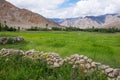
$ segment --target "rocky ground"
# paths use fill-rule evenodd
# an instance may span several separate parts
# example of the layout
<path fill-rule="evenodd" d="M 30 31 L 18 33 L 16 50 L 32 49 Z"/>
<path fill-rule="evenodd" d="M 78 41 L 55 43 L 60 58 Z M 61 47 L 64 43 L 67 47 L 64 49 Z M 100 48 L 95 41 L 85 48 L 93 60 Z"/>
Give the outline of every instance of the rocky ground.
<path fill-rule="evenodd" d="M 94 61 L 90 58 L 86 56 L 82 55 L 75 54 L 65 58 L 64 59 L 60 57 L 57 53 L 46 53 L 38 51 L 33 50 L 25 51 L 21 50 L 9 49 L 4 49 L 4 48 L 0 50 L 0 55 L 3 56 L 7 56 L 5 57 L 15 54 L 20 54 L 24 57 L 32 59 L 45 59 L 47 63 L 47 64 L 50 68 L 54 68 L 61 67 L 61 66 L 66 64 L 67 63 L 71 64 L 72 66 L 72 68 L 80 68 L 80 69 L 84 71 L 82 72 L 89 73 L 90 73 L 96 70 L 98 70 L 102 72 L 104 74 L 108 76 L 108 80 L 120 80 L 120 69 L 116 69 L 109 67 L 111 66 L 105 65 L 104 65 L 100 63 Z"/>

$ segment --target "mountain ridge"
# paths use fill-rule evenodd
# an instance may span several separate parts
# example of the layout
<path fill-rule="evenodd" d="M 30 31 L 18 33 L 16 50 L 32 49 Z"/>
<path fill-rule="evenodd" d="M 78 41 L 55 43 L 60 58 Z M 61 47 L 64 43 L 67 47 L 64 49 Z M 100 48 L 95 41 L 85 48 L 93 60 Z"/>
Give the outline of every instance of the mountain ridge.
<path fill-rule="evenodd" d="M 97 28 L 112 28 L 110 27 L 119 28 L 120 30 L 120 14 L 118 13 L 114 13 L 116 14 L 108 14 L 97 16 L 89 16 L 74 18 L 60 19 L 58 18 L 60 22 L 61 19 L 61 23 L 58 23 L 59 24 L 63 26 L 67 26 L 67 27 L 71 26 L 81 28 L 85 29 L 83 28 L 92 28 L 93 26 Z M 53 19 L 51 19 L 49 20 L 55 21 L 54 17 Z M 55 22 L 57 23 L 57 21 Z"/>
<path fill-rule="evenodd" d="M 111 14 L 107 14 L 98 16 L 89 16 L 74 18 L 62 18 L 64 19 L 56 18 L 46 18 L 39 14 L 26 9 L 21 9 L 8 2 L 5 0 L 0 0 L 0 24 L 1 22 L 4 26 L 6 24 L 11 27 L 11 26 L 17 28 L 19 27 L 23 29 L 31 28 L 32 26 L 35 27 L 44 28 L 61 27 L 65 27 L 63 26 L 67 27 L 71 26 L 84 29 L 87 28 L 92 28 L 94 26 L 96 28 L 112 28 L 110 27 L 119 28 L 120 30 L 120 13 Z"/>
<path fill-rule="evenodd" d="M 30 27 L 33 26 L 43 28 L 50 27 L 48 28 L 55 27 L 61 27 L 61 26 L 54 22 L 47 19 L 41 15 L 37 13 L 35 13 L 26 9 L 21 9 L 8 2 L 4 0 L 0 0 L 0 21 L 3 25 L 7 24 L 9 26 L 16 27 L 20 27 L 24 29 L 28 28 L 32 28 Z M 45 25 L 47 24 L 48 26 Z M 5 22 L 7 23 L 4 23 Z"/>

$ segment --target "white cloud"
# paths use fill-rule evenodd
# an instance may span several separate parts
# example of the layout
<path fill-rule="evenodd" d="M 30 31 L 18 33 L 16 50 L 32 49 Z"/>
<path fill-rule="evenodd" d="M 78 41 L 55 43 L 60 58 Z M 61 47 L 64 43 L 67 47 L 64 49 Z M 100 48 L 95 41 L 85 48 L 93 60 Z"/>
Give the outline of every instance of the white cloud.
<path fill-rule="evenodd" d="M 21 8 L 27 8 L 40 9 L 52 9 L 56 8 L 56 7 L 64 2 L 64 0 L 55 0 L 57 1 L 51 0 L 6 0 L 10 2 L 11 2 L 17 6 Z"/>
<path fill-rule="evenodd" d="M 119 5 L 120 1 L 120 0 L 115 0 L 117 1 L 113 0 L 83 0 L 79 1 L 78 4 L 77 2 L 75 7 L 74 5 L 73 14 L 73 15 L 77 17 L 78 16 L 88 16 L 92 15 L 96 16 L 99 15 L 108 14 L 120 12 L 120 3 Z"/>
<path fill-rule="evenodd" d="M 6 0 L 21 8 L 25 8 L 41 14 L 42 15 L 46 17 L 57 17 L 61 18 L 70 17 L 78 17 L 83 16 L 98 15 L 107 14 L 120 12 L 120 0 L 81 0 L 79 1 L 75 4 L 70 7 L 66 8 L 63 8 L 61 9 L 57 7 L 62 4 L 66 1 L 68 0 L 35 0 L 37 1 L 33 0 Z"/>

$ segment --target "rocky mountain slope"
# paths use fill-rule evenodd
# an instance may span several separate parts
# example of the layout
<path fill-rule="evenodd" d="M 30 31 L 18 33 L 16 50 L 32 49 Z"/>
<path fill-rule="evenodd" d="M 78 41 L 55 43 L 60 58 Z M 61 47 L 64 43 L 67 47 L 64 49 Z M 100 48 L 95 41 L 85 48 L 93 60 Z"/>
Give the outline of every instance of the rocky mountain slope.
<path fill-rule="evenodd" d="M 30 26 L 36 26 L 41 28 L 50 27 L 48 28 L 55 27 L 61 27 L 61 26 L 51 21 L 40 15 L 36 13 L 34 13 L 28 10 L 24 9 L 17 8 L 17 7 L 8 2 L 4 0 L 0 0 L 0 23 L 5 24 L 5 22 L 8 26 L 17 27 L 15 28 L 20 27 L 23 29 L 30 28 L 32 27 Z"/>
<path fill-rule="evenodd" d="M 80 18 L 75 18 L 61 19 L 57 19 L 59 21 L 58 23 L 61 25 L 69 27 L 70 26 L 82 28 L 84 29 L 85 28 L 90 28 L 94 26 L 94 27 L 99 28 L 112 28 L 110 27 L 119 28 L 120 30 L 120 14 L 105 14 L 107 15 L 95 16 L 87 16 L 83 18 L 78 17 Z M 52 20 L 56 22 L 58 22 L 56 20 L 56 19 L 51 19 Z"/>

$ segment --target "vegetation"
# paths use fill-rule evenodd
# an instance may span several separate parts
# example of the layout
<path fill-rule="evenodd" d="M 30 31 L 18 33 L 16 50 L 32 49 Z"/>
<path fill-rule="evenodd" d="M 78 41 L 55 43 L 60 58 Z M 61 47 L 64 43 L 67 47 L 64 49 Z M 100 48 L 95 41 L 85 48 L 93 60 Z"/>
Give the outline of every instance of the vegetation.
<path fill-rule="evenodd" d="M 26 31 L 78 31 L 91 32 L 98 32 L 107 33 L 111 33 L 120 32 L 120 29 L 112 27 L 113 28 L 94 28 L 94 26 L 91 28 L 83 29 L 76 27 L 72 27 L 72 26 L 64 28 L 54 27 L 53 27 L 49 29 L 49 25 L 47 23 L 45 28 L 41 28 L 36 26 L 32 26 L 31 28 L 26 29 Z M 6 21 L 4 21 L 4 25 L 3 26 L 0 22 L 0 31 L 20 31 L 20 27 L 17 28 L 17 29 L 13 27 L 10 27 L 8 26 Z"/>
<path fill-rule="evenodd" d="M 7 57 L 0 57 L 0 80 L 107 80 L 106 76 L 104 75 L 99 71 L 94 71 L 91 73 L 85 73 L 82 71 L 83 70 L 78 68 L 72 69 L 72 66 L 70 64 L 66 64 L 63 66 L 59 68 L 49 68 L 47 65 L 46 61 L 44 59 L 40 60 L 32 60 L 27 58 L 23 58 L 22 55 L 18 54 L 19 55 L 13 55 L 6 58 Z"/>
<path fill-rule="evenodd" d="M 62 31 L 64 29 L 56 27 L 52 27 L 52 30 L 55 31 Z"/>
<path fill-rule="evenodd" d="M 0 22 L 0 31 L 17 31 L 17 29 L 12 27 L 8 27 L 5 23 L 5 26 L 3 26 Z"/>
<path fill-rule="evenodd" d="M 29 29 L 25 29 L 28 31 L 39 31 L 39 28 L 37 27 L 33 27 L 33 26 Z"/>
<path fill-rule="evenodd" d="M 67 27 L 63 29 L 64 28 L 52 27 L 51 29 L 45 28 L 32 27 L 29 29 L 25 29 L 28 31 L 78 31 L 91 32 L 98 32 L 107 33 L 111 33 L 120 32 L 120 29 L 116 28 L 93 28 L 95 27 L 92 28 L 82 29 L 75 27 Z"/>
<path fill-rule="evenodd" d="M 21 43 L 24 42 L 25 42 L 23 38 L 21 37 L 0 37 L 0 44 L 4 44 L 2 45 L 7 44 L 11 44 L 20 43 L 21 41 Z"/>
<path fill-rule="evenodd" d="M 83 30 L 83 31 L 94 32 L 98 32 L 107 33 L 111 33 L 120 32 L 120 29 L 114 28 L 107 28 L 109 29 L 101 28 L 93 28 L 95 27 L 91 28 Z"/>
<path fill-rule="evenodd" d="M 32 26 L 31 28 L 25 30 L 28 31 L 51 31 L 47 28 L 43 28 L 35 27 Z"/>
<path fill-rule="evenodd" d="M 33 49 L 46 52 L 54 52 L 59 53 L 62 57 L 69 56 L 69 55 L 77 53 L 82 55 L 82 54 L 87 56 L 91 58 L 96 61 L 106 64 L 110 65 L 111 67 L 120 68 L 120 49 L 120 33 L 114 33 L 109 34 L 105 33 L 99 33 L 81 32 L 75 32 L 53 31 L 47 31 L 41 32 L 43 31 L 30 32 L 30 31 L 28 32 L 0 32 L 0 36 L 23 36 L 26 42 L 21 44 L 21 43 L 12 44 L 0 45 L 0 49 L 5 48 L 12 48 L 26 50 Z"/>
<path fill-rule="evenodd" d="M 120 32 L 120 29 L 116 28 L 97 28 L 91 27 L 93 28 L 82 29 L 74 27 L 68 27 L 63 30 L 68 31 L 78 31 L 91 32 L 98 32 L 107 33 L 111 33 Z"/>

